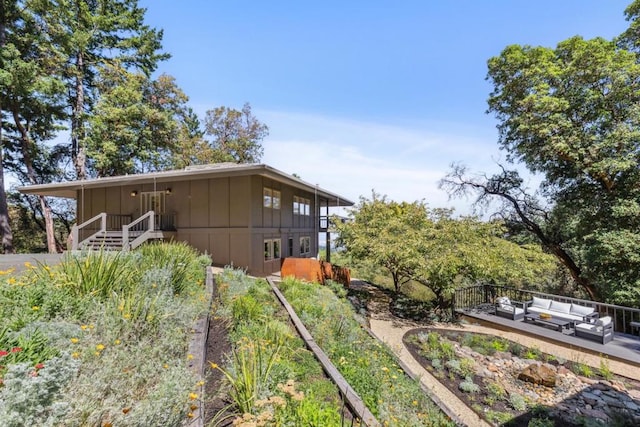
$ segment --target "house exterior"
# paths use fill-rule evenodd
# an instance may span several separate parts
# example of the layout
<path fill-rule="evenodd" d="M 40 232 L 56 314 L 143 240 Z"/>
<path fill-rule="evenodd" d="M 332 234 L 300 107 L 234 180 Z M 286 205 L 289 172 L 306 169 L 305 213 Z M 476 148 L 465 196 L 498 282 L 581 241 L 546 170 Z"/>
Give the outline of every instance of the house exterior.
<path fill-rule="evenodd" d="M 74 228 L 73 248 L 77 248 L 92 239 L 124 239 L 123 247 L 127 247 L 146 229 L 146 238 L 170 239 L 187 242 L 200 251 L 211 255 L 214 265 L 244 268 L 253 275 L 266 275 L 280 270 L 281 260 L 286 257 L 315 257 L 318 253 L 318 237 L 320 232 L 328 232 L 329 208 L 353 206 L 352 201 L 263 164 L 236 164 L 222 163 L 161 172 L 27 186 L 18 189 L 24 193 L 75 199 L 78 226 Z"/>

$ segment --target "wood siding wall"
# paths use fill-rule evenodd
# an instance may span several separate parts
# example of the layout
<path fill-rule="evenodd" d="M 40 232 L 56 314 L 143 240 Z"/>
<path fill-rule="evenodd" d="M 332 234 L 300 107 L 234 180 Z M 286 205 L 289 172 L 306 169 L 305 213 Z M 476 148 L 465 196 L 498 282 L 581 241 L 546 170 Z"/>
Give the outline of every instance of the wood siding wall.
<path fill-rule="evenodd" d="M 281 257 L 289 256 L 289 238 L 293 241 L 293 256 L 301 256 L 299 242 L 301 237 L 310 237 L 311 257 L 317 254 L 317 220 L 314 194 L 296 189 L 260 176 L 242 176 L 139 185 L 126 185 L 117 187 L 85 190 L 77 195 L 77 216 L 80 223 L 102 212 L 109 214 L 130 215 L 135 219 L 141 216 L 140 193 L 170 189 L 172 193 L 166 195 L 166 213 L 176 213 L 176 240 L 185 241 L 200 251 L 212 255 L 214 264 L 221 266 L 233 264 L 237 268 L 246 268 L 251 274 L 264 275 L 280 270 L 280 260 L 264 261 L 264 239 L 281 239 Z M 263 190 L 264 186 L 281 192 L 281 209 L 263 207 Z M 310 215 L 293 215 L 293 203 L 295 195 L 310 200 Z M 130 196 L 132 191 L 138 192 L 135 197 Z"/>

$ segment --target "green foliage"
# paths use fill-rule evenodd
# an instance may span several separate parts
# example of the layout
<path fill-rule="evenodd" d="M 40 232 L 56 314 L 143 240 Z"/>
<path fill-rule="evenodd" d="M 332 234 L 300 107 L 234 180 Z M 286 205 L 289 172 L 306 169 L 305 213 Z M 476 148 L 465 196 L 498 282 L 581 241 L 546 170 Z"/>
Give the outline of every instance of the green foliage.
<path fill-rule="evenodd" d="M 211 144 L 213 155 L 217 162 L 249 163 L 258 163 L 262 157 L 263 149 L 260 143 L 268 134 L 268 127 L 256 119 L 253 115 L 249 104 L 245 103 L 241 111 L 226 107 L 218 107 L 212 110 L 207 110 L 205 118 L 205 133 L 213 138 Z"/>
<path fill-rule="evenodd" d="M 28 265 L 24 275 L 6 277 L 0 285 L 0 351 L 8 352 L 0 357 L 0 364 L 7 367 L 3 386 L 0 390 L 0 420 L 21 420 L 9 425 L 23 425 L 26 419 L 34 425 L 101 425 L 106 419 L 118 425 L 182 425 L 189 408 L 189 394 L 195 390 L 197 379 L 188 367 L 185 337 L 189 336 L 196 318 L 206 313 L 208 306 L 202 284 L 204 276 L 201 258 L 194 256 L 182 258 L 189 274 L 180 276 L 186 283 L 177 284 L 182 293 L 174 294 L 169 274 L 160 274 L 152 262 L 139 252 L 129 252 L 118 256 L 99 254 L 65 258 L 61 265 L 54 267 Z M 132 275 L 118 273 L 126 265 L 138 272 Z M 83 279 L 84 283 L 70 283 L 72 278 Z M 173 250 L 169 244 L 165 249 L 170 254 Z"/>
<path fill-rule="evenodd" d="M 610 380 L 613 378 L 614 374 L 610 367 L 609 361 L 607 357 L 605 356 L 601 356 L 600 361 L 599 374 L 606 380 Z"/>
<path fill-rule="evenodd" d="M 362 198 L 350 214 L 353 220 L 345 223 L 338 222 L 337 227 L 340 234 L 338 244 L 344 247 L 351 258 L 386 270 L 393 280 L 394 290 L 400 292 L 402 287 L 414 282 L 430 288 L 435 297 L 435 305 L 442 310 L 448 307 L 455 288 L 481 280 L 492 281 L 499 284 L 521 286 L 534 282 L 555 268 L 555 263 L 538 248 L 531 246 L 520 246 L 503 239 L 505 232 L 503 225 L 497 222 L 486 223 L 474 218 L 453 219 L 451 211 L 439 209 L 431 210 L 422 202 L 396 203 L 374 193 L 371 199 Z"/>
<path fill-rule="evenodd" d="M 577 362 L 573 364 L 573 368 L 572 369 L 575 374 L 589 378 L 591 378 L 594 374 L 593 369 L 588 365 L 584 363 L 578 362 Z"/>
<path fill-rule="evenodd" d="M 527 405 L 525 400 L 523 396 L 517 393 L 511 393 L 509 396 L 509 403 L 514 410 L 519 411 L 523 411 L 527 409 Z"/>
<path fill-rule="evenodd" d="M 480 387 L 476 384 L 473 381 L 471 377 L 467 376 L 464 381 L 460 382 L 459 387 L 459 389 L 466 393 L 476 393 L 480 391 Z"/>

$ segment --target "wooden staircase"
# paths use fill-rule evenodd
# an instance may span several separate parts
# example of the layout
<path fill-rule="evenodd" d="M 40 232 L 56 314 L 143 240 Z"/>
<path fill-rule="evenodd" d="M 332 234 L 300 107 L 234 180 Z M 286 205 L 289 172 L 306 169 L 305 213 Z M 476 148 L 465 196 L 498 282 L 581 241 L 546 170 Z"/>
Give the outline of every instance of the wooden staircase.
<path fill-rule="evenodd" d="M 153 211 L 150 211 L 129 224 L 123 225 L 121 230 L 107 230 L 107 213 L 102 213 L 81 224 L 72 227 L 72 250 L 94 250 L 125 251 L 135 248 L 148 240 L 164 238 L 163 232 L 155 229 L 155 215 Z M 94 232 L 80 242 L 79 237 L 82 229 L 85 235 L 92 231 Z"/>

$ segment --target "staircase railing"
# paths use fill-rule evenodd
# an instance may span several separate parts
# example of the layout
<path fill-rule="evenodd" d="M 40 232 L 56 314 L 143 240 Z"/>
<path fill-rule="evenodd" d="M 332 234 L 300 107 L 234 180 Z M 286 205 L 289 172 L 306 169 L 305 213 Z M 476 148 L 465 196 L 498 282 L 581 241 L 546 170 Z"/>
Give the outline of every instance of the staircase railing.
<path fill-rule="evenodd" d="M 123 241 L 122 248 L 123 251 L 134 249 L 150 238 L 151 238 L 155 230 L 155 216 L 154 211 L 149 211 L 129 224 L 122 226 L 122 237 Z M 131 231 L 134 231 L 136 237 L 130 242 L 130 237 Z"/>
<path fill-rule="evenodd" d="M 106 232 L 107 224 L 107 213 L 101 213 L 79 225 L 74 225 L 71 230 L 72 234 L 72 250 L 77 250 L 82 247 L 82 245 L 89 241 L 98 235 L 102 234 Z M 90 225 L 94 223 L 100 219 L 100 225 L 99 229 L 88 237 L 81 241 L 79 241 L 80 231 L 85 229 Z"/>

